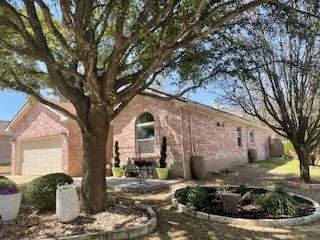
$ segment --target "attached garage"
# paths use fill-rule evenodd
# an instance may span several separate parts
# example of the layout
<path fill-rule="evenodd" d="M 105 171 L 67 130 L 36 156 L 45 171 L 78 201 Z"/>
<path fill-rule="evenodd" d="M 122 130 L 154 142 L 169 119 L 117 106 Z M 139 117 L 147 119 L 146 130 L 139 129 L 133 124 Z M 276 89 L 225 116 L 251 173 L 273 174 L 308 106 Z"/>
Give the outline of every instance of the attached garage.
<path fill-rule="evenodd" d="M 61 137 L 59 136 L 57 137 L 44 138 L 32 140 L 25 140 L 21 142 L 21 152 L 22 174 L 35 175 L 42 175 L 57 172 L 62 172 L 61 166 L 62 158 L 62 148 Z"/>

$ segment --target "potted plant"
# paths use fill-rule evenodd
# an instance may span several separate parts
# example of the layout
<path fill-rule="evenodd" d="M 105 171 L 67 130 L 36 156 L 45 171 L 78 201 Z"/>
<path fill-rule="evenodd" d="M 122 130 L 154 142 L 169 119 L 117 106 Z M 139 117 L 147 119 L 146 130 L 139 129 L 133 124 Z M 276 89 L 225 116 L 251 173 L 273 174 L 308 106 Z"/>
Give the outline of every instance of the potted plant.
<path fill-rule="evenodd" d="M 167 154 L 167 144 L 166 137 L 163 137 L 162 141 L 161 150 L 161 154 L 159 164 L 160 165 L 159 168 L 156 168 L 157 174 L 159 179 L 163 180 L 168 178 L 168 173 L 169 169 L 165 166 L 167 166 L 166 162 Z"/>
<path fill-rule="evenodd" d="M 15 183 L 10 180 L 5 178 L 6 177 L 2 177 L 1 179 L 0 177 L 0 210 L 1 220 L 4 221 L 10 221 L 16 219 L 18 215 L 20 209 L 21 203 L 22 194 Z"/>
<path fill-rule="evenodd" d="M 120 161 L 119 144 L 117 140 L 115 143 L 114 151 L 115 153 L 114 162 L 114 166 L 112 168 L 112 172 L 114 177 L 120 178 L 122 174 L 122 168 L 120 166 Z"/>
<path fill-rule="evenodd" d="M 66 184 L 58 186 L 56 190 L 56 214 L 59 221 L 64 222 L 68 222 L 72 221 L 78 217 L 80 210 L 80 209 L 76 187 L 74 184 L 70 184 L 66 183 Z"/>

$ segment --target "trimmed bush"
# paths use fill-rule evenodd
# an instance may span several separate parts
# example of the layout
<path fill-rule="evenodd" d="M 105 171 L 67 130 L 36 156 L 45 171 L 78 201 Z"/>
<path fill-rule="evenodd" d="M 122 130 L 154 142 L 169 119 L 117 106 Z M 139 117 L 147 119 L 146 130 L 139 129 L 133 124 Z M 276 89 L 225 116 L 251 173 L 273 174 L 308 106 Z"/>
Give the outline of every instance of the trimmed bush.
<path fill-rule="evenodd" d="M 25 195 L 28 202 L 29 202 L 40 210 L 54 210 L 56 202 L 56 190 L 57 186 L 61 185 L 74 183 L 72 177 L 66 174 L 60 173 L 51 174 L 39 177 L 30 182 L 27 186 Z"/>
<path fill-rule="evenodd" d="M 273 192 L 269 192 L 263 195 L 256 199 L 255 204 L 259 209 L 266 212 L 270 215 L 276 216 L 285 215 L 293 216 L 297 215 L 297 209 L 295 200 L 281 187 L 277 187 L 275 191 Z"/>
<path fill-rule="evenodd" d="M 200 209 L 204 207 L 206 202 L 207 202 L 208 198 L 208 194 L 207 190 L 202 187 L 197 187 L 199 186 L 192 188 L 189 190 L 187 200 L 188 204 L 196 208 Z"/>

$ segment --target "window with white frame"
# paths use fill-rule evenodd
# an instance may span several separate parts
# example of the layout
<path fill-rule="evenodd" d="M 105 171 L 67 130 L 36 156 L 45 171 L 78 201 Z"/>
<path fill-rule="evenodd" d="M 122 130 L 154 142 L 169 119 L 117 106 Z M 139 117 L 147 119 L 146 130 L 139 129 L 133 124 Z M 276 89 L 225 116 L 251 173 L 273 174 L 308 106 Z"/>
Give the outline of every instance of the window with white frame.
<path fill-rule="evenodd" d="M 144 113 L 138 117 L 136 124 L 136 141 L 137 153 L 141 154 L 142 153 L 154 153 L 155 150 L 154 145 L 155 136 L 154 125 L 154 120 L 153 116 L 149 113 Z"/>
<path fill-rule="evenodd" d="M 252 130 L 249 135 L 250 141 L 250 142 L 254 144 L 255 142 L 255 134 L 254 130 Z"/>
<path fill-rule="evenodd" d="M 243 146 L 242 145 L 242 131 L 241 127 L 238 127 L 237 130 L 237 142 L 239 147 Z"/>

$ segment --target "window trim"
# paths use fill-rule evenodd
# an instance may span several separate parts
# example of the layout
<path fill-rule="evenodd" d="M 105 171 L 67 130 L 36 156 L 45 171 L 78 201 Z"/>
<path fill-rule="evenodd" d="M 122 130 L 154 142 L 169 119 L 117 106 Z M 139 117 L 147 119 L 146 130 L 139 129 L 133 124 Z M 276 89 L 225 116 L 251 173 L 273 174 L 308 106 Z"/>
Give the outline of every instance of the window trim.
<path fill-rule="evenodd" d="M 256 131 L 252 130 L 249 132 L 249 136 L 250 142 L 251 144 L 255 144 L 255 139 L 256 141 L 255 136 L 255 132 Z"/>
<path fill-rule="evenodd" d="M 236 130 L 237 132 L 237 146 L 240 148 L 244 147 L 243 146 L 243 141 L 242 132 L 242 128 L 240 125 L 239 128 L 238 126 Z M 240 141 L 239 140 L 240 138 Z M 239 144 L 240 143 L 240 146 Z"/>
<path fill-rule="evenodd" d="M 155 121 L 153 114 L 152 114 L 149 112 L 144 112 L 140 114 L 139 114 L 135 122 L 135 145 L 136 155 L 151 154 L 155 154 L 156 150 L 155 148 L 156 140 Z M 138 139 L 138 128 L 145 128 L 147 127 L 153 127 L 154 133 L 154 134 L 153 138 Z M 139 143 L 143 142 L 152 141 L 153 139 L 153 152 L 143 153 L 142 154 L 139 150 Z M 144 115 L 145 114 L 149 114 L 152 116 L 153 120 L 154 121 L 142 123 L 138 123 L 139 120 L 142 115 Z"/>

